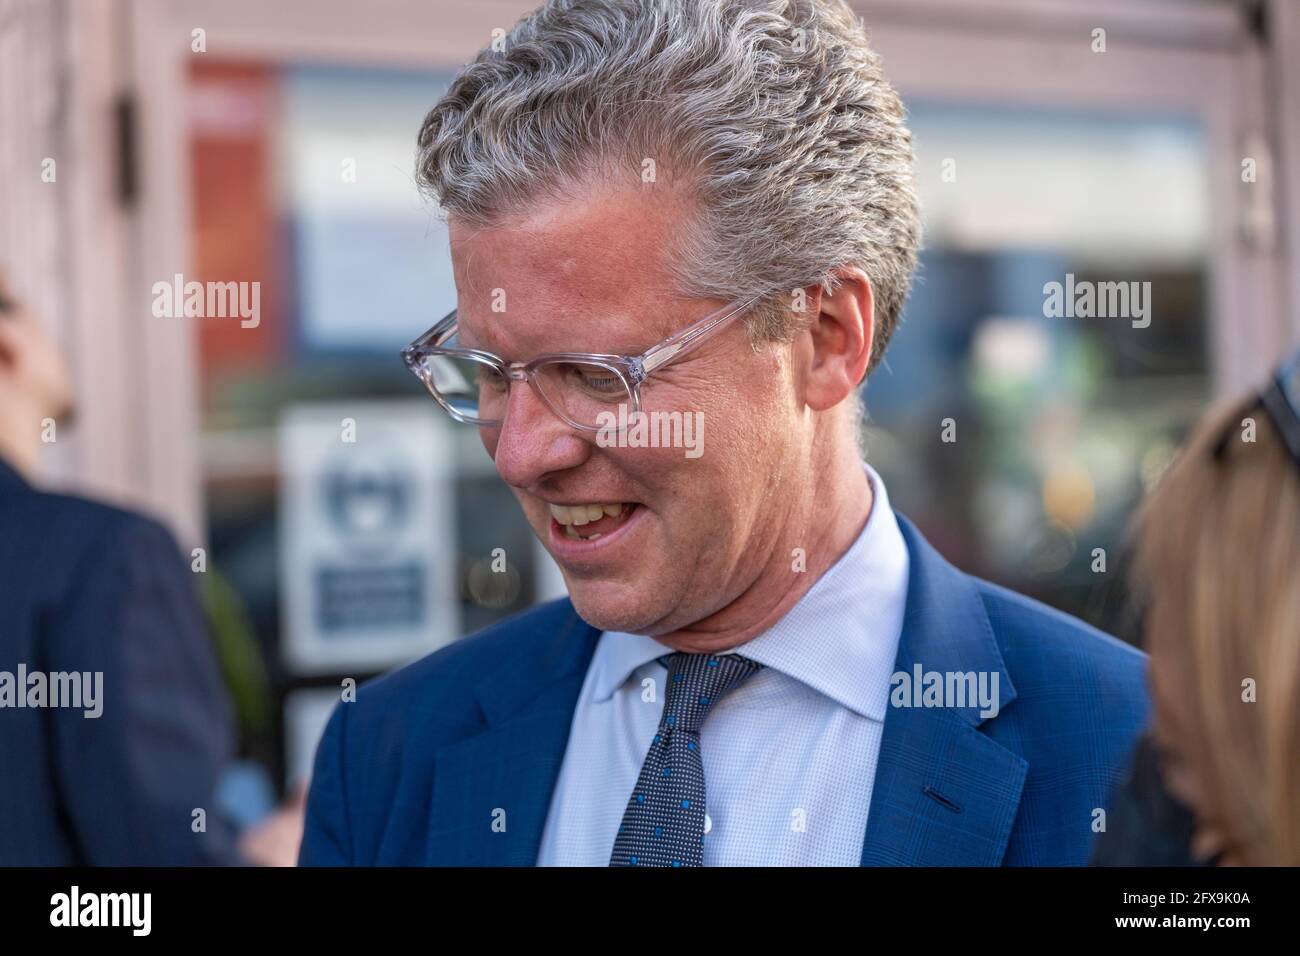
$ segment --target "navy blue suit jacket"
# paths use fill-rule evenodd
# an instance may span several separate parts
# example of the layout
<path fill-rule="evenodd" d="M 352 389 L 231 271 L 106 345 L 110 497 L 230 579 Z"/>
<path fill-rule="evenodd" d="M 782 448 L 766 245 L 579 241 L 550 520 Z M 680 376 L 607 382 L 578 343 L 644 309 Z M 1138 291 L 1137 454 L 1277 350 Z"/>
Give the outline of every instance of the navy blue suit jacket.
<path fill-rule="evenodd" d="M 891 707 L 887 715 L 861 858 L 862 865 L 1085 865 L 1093 847 L 1095 814 L 1120 780 L 1148 708 L 1141 653 L 1065 614 L 956 570 L 933 550 L 910 523 L 898 518 L 911 556 L 909 589 L 896 671 L 997 672 L 1002 706 L 996 717 L 981 718 L 977 709 Z M 360 688 L 355 701 L 337 705 L 318 747 L 300 861 L 303 865 L 534 865 L 579 692 L 599 634 L 563 599 L 512 618 Z M 492 827 L 501 809 L 507 814 L 504 833 Z"/>
<path fill-rule="evenodd" d="M 213 803 L 218 775 L 234 749 L 229 707 L 194 589 L 192 574 L 170 534 L 154 520 L 82 499 L 37 492 L 0 460 L 0 670 L 16 676 L 21 663 L 28 672 L 102 672 L 102 714 L 87 719 L 82 709 L 0 707 L 0 865 L 143 865 L 235 862 L 231 833 Z M 193 833 L 192 810 L 205 810 L 207 832 Z"/>

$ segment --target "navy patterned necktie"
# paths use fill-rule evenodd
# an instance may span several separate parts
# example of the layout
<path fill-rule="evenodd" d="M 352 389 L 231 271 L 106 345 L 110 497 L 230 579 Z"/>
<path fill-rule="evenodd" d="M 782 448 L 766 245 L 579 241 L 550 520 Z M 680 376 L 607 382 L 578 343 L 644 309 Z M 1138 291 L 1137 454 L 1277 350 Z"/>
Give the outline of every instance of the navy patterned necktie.
<path fill-rule="evenodd" d="M 667 656 L 668 677 L 663 716 L 626 809 L 611 856 L 610 866 L 702 866 L 705 811 L 705 782 L 700 750 L 700 727 L 714 704 L 764 666 L 735 654 L 677 653 Z"/>

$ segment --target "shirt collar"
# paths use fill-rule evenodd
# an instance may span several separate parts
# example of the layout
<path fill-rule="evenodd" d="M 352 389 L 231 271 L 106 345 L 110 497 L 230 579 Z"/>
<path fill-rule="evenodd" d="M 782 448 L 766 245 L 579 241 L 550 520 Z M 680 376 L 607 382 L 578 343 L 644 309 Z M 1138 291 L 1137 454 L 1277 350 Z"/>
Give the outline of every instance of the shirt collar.
<path fill-rule="evenodd" d="M 749 641 L 727 652 L 743 655 L 802 682 L 862 716 L 883 721 L 888 706 L 889 680 L 895 665 L 906 602 L 909 557 L 882 479 L 869 465 L 864 465 L 873 491 L 873 506 L 865 526 L 853 544 L 778 623 Z M 593 663 L 593 689 L 596 701 L 606 701 L 640 667 L 674 650 L 648 636 L 609 631 L 601 636 Z"/>

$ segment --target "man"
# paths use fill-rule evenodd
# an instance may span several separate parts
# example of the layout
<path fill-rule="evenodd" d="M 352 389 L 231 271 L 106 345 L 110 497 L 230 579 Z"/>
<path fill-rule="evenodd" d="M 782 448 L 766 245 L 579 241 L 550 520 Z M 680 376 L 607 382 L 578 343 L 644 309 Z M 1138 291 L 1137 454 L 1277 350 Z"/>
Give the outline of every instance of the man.
<path fill-rule="evenodd" d="M 188 567 L 169 532 L 154 520 L 88 500 L 41 492 L 32 486 L 43 431 L 65 425 L 72 408 L 72 383 L 57 349 L 31 314 L 21 310 L 0 280 L 0 632 L 0 865 L 171 865 L 237 863 L 234 836 L 215 805 L 218 779 L 234 748 L 229 710 Z"/>
<path fill-rule="evenodd" d="M 1146 710 L 1139 653 L 1061 614 L 953 569 L 890 506 L 885 486 L 858 453 L 858 385 L 880 361 L 906 295 L 919 241 L 909 132 L 856 19 L 840 1 L 556 0 L 517 24 L 500 50 L 482 50 L 428 116 L 420 135 L 420 176 L 448 213 L 459 310 L 414 343 L 405 358 L 450 416 L 473 426 L 564 576 L 570 598 L 524 613 L 368 685 L 333 713 L 318 749 L 302 864 L 640 865 L 1081 864 Z"/>

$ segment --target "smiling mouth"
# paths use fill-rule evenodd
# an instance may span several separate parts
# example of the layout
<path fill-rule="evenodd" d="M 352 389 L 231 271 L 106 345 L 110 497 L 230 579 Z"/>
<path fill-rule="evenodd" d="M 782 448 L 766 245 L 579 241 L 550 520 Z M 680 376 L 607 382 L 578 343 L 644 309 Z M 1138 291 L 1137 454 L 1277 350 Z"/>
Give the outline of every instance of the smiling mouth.
<path fill-rule="evenodd" d="M 616 530 L 628 521 L 638 504 L 621 502 L 606 504 L 587 504 L 565 505 L 549 504 L 550 515 L 568 540 L 593 541 Z"/>

